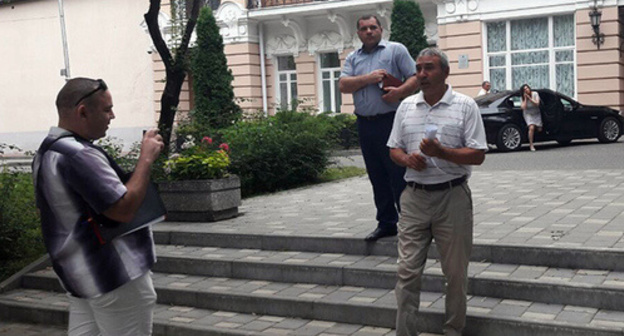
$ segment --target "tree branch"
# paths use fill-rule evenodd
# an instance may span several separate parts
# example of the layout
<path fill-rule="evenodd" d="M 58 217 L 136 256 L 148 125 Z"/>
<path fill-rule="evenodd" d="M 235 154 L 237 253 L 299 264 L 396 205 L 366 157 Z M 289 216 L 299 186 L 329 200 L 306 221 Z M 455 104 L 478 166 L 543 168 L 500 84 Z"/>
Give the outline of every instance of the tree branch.
<path fill-rule="evenodd" d="M 183 36 L 179 47 L 177 51 L 176 50 L 177 55 L 185 55 L 187 51 L 191 36 L 197 22 L 197 18 L 201 7 L 203 2 L 202 0 L 194 0 L 192 4 L 191 15 L 190 15 L 185 28 L 185 32 Z M 181 59 L 180 56 L 176 56 L 176 60 Z"/>
<path fill-rule="evenodd" d="M 161 57 L 166 69 L 171 69 L 173 65 L 173 59 L 168 47 L 162 36 L 158 22 L 158 18 L 161 2 L 160 0 L 150 0 L 150 6 L 148 12 L 144 16 L 152 41 L 157 50 Z"/>

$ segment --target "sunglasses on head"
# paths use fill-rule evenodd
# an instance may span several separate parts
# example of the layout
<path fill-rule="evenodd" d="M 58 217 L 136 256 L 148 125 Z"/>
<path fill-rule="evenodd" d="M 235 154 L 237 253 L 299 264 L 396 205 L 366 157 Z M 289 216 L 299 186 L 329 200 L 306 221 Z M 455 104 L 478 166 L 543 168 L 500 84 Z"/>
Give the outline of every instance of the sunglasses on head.
<path fill-rule="evenodd" d="M 91 96 L 95 93 L 100 90 L 105 91 L 108 89 L 106 83 L 101 79 L 97 79 L 98 85 L 98 87 L 93 90 L 89 92 L 83 96 L 76 102 L 75 106 L 78 106 L 80 102 L 86 99 Z"/>

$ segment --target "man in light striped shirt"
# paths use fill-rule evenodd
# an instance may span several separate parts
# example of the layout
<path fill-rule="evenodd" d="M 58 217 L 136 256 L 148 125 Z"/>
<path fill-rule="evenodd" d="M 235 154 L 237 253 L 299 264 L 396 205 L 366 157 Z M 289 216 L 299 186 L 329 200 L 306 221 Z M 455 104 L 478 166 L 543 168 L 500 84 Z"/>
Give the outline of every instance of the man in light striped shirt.
<path fill-rule="evenodd" d="M 478 107 L 472 98 L 456 92 L 446 82 L 449 72 L 448 58 L 441 50 L 428 48 L 420 52 L 416 62 L 417 77 L 421 92 L 404 100 L 397 111 L 392 131 L 387 144 L 393 161 L 399 165 L 407 168 L 405 176 L 408 185 L 401 197 L 401 217 L 398 224 L 399 265 L 396 292 L 398 306 L 397 319 L 397 336 L 417 335 L 417 315 L 420 299 L 421 279 L 431 241 L 435 239 L 447 285 L 446 298 L 446 319 L 443 330 L 446 336 L 459 336 L 464 328 L 466 315 L 467 270 L 472 246 L 473 216 L 471 193 L 467 183 L 471 173 L 471 165 L 479 165 L 484 161 L 487 148 L 484 128 Z M 427 129 L 437 129 L 437 134 L 430 139 L 425 136 Z"/>

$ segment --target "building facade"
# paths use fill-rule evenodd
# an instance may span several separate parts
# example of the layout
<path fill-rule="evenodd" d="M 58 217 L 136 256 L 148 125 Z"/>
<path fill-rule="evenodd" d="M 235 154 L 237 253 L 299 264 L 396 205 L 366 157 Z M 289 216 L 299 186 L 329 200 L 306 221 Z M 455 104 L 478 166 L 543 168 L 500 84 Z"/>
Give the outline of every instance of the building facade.
<path fill-rule="evenodd" d="M 450 83 L 456 90 L 471 96 L 476 95 L 483 80 L 490 80 L 495 90 L 518 89 L 523 82 L 535 88 L 549 88 L 563 92 L 585 104 L 607 105 L 619 109 L 624 109 L 624 45 L 621 37 L 624 0 L 415 0 L 425 16 L 427 41 L 447 52 L 451 65 Z M 356 33 L 356 20 L 363 15 L 374 14 L 380 19 L 386 39 L 390 36 L 392 0 L 205 0 L 212 7 L 223 38 L 228 64 L 234 75 L 234 90 L 244 109 L 272 114 L 278 110 L 292 108 L 294 104 L 320 112 L 354 113 L 352 96 L 338 91 L 338 77 L 346 56 L 361 45 Z M 106 79 L 112 91 L 117 115 L 109 134 L 122 139 L 127 144 L 140 140 L 142 130 L 156 124 L 165 75 L 160 56 L 154 51 L 143 20 L 150 1 L 107 0 L 64 0 L 71 75 Z M 0 0 L 0 45 L 4 46 L 0 66 L 0 143 L 14 144 L 26 149 L 35 149 L 50 127 L 58 122 L 53 101 L 64 80 L 58 73 L 64 66 L 58 2 L 42 0 Z M 166 37 L 171 27 L 171 8 L 183 8 L 188 0 L 164 0 L 159 21 Z M 187 81 L 183 88 L 179 111 L 187 111 L 193 108 L 191 86 Z M 589 15 L 596 8 L 601 14 L 599 32 L 603 37 L 603 43 L 596 43 Z"/>
<path fill-rule="evenodd" d="M 450 84 L 459 91 L 472 96 L 476 95 L 483 80 L 491 80 L 494 90 L 516 90 L 525 82 L 535 88 L 548 88 L 562 92 L 587 104 L 608 105 L 619 109 L 623 108 L 622 65 L 623 47 L 620 35 L 621 23 L 620 7 L 624 2 L 619 0 L 526 0 L 521 2 L 505 0 L 415 0 L 420 6 L 426 21 L 426 32 L 429 43 L 447 51 L 451 64 Z M 353 113 L 352 95 L 341 95 L 337 88 L 337 79 L 346 55 L 361 45 L 356 34 L 356 19 L 365 14 L 376 14 L 381 21 L 386 39 L 389 35 L 392 0 L 222 0 L 216 15 L 223 36 L 230 65 L 235 75 L 234 85 L 237 96 L 250 98 L 243 107 L 250 109 L 262 109 L 272 114 L 279 108 L 290 108 L 294 99 L 321 112 Z M 604 34 L 604 43 L 598 45 L 592 42 L 593 32 L 589 14 L 595 6 L 601 13 L 600 33 Z"/>

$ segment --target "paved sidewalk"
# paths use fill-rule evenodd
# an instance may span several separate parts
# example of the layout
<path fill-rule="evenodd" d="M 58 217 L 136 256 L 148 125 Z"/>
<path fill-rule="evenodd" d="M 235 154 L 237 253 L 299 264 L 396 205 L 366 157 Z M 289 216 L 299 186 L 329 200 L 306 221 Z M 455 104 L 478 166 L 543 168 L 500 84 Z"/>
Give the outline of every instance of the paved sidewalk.
<path fill-rule="evenodd" d="M 568 248 L 597 248 L 624 249 L 624 170 L 583 170 L 567 171 L 545 170 L 541 171 L 475 171 L 468 184 L 472 190 L 475 214 L 474 240 L 476 244 L 497 244 Z M 155 230 L 176 229 L 206 232 L 234 232 L 252 234 L 345 237 L 363 237 L 375 228 L 375 212 L 372 200 L 372 191 L 367 177 L 363 176 L 332 183 L 317 185 L 243 200 L 240 210 L 242 215 L 235 219 L 204 225 L 193 223 L 162 223 L 156 225 Z"/>
<path fill-rule="evenodd" d="M 499 244 L 565 248 L 624 249 L 624 170 L 524 171 L 482 171 L 476 170 L 469 182 L 473 195 L 475 214 L 474 240 L 476 244 Z M 201 232 L 228 232 L 290 236 L 343 237 L 362 238 L 375 227 L 371 186 L 366 176 L 323 184 L 242 200 L 241 216 L 234 219 L 209 224 L 191 223 L 163 223 L 155 225 L 155 230 L 187 230 Z M 54 328 L 0 322 L 0 335 L 61 335 L 64 331 Z"/>

